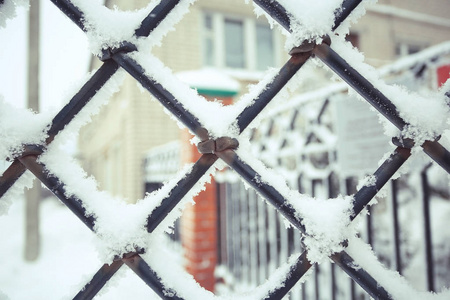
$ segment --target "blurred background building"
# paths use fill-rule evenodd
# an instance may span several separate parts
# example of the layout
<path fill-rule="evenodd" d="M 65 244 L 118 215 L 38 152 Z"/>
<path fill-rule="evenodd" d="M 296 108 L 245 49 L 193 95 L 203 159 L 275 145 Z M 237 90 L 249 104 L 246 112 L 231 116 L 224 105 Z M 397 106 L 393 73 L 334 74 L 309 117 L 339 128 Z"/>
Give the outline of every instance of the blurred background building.
<path fill-rule="evenodd" d="M 164 39 L 161 46 L 154 49 L 153 54 L 175 73 L 210 68 L 232 78 L 240 83 L 239 95 L 246 91 L 247 85 L 260 79 L 267 67 L 280 67 L 288 58 L 284 47 L 284 38 L 278 30 L 271 30 L 264 17 L 256 18 L 252 6 L 242 1 L 199 0 L 190 8 L 190 12 L 182 20 Z M 85 169 L 96 177 L 102 188 L 133 202 L 143 197 L 144 192 L 142 163 L 146 154 L 151 148 L 179 139 L 180 135 L 178 127 L 163 110 L 162 106 L 151 98 L 149 94 L 140 90 L 131 76 L 127 76 L 124 86 L 111 102 L 92 123 L 84 128 L 80 136 L 79 145 Z M 404 55 L 408 55 L 449 39 L 450 22 L 447 17 L 450 5 L 444 0 L 430 2 L 405 0 L 392 2 L 385 0 L 372 7 L 362 19 L 354 25 L 348 39 L 364 53 L 367 62 L 375 66 L 384 65 Z M 146 1 L 111 1 L 105 3 L 111 7 L 116 6 L 120 9 L 127 10 L 141 8 L 147 5 Z M 94 59 L 93 66 L 100 62 Z M 314 86 L 323 84 L 322 80 Z"/>
<path fill-rule="evenodd" d="M 241 0 L 199 0 L 191 7 L 189 12 L 163 40 L 162 45 L 151 52 L 184 81 L 206 97 L 222 99 L 232 103 L 247 91 L 247 86 L 257 82 L 269 67 L 280 67 L 288 58 L 284 45 L 284 36 L 276 29 L 272 30 L 264 17 L 256 18 L 251 4 Z M 84 169 L 96 178 L 101 188 L 134 203 L 169 179 L 184 162 L 195 160 L 195 149 L 189 146 L 186 136 L 152 96 L 138 87 L 134 80 L 128 74 L 122 88 L 94 120 L 82 129 L 79 140 L 79 152 Z M 336 105 L 330 103 L 343 103 L 347 90 L 345 86 L 332 90 L 329 86 L 325 71 L 317 71 L 298 90 L 292 101 L 299 104 L 273 114 L 272 119 L 264 120 L 253 136 L 255 151 L 269 166 L 281 168 L 291 187 L 315 196 L 334 197 L 338 194 L 353 194 L 356 187 L 355 178 L 364 175 L 365 169 L 360 168 L 362 173 L 351 173 L 349 164 L 342 166 L 345 157 L 339 155 L 339 149 L 346 138 L 339 135 L 340 124 L 333 118 L 344 104 Z M 196 202 L 209 201 L 214 204 L 206 208 L 213 217 L 206 229 L 194 227 L 195 218 L 183 219 L 185 227 L 214 235 L 200 257 L 186 254 L 187 268 L 204 287 L 216 290 L 215 277 L 221 277 L 225 287 L 233 286 L 231 277 L 244 286 L 253 286 L 260 283 L 292 253 L 300 249 L 300 237 L 291 230 L 284 230 L 283 220 L 271 210 L 256 203 L 257 196 L 232 180 L 233 175 L 216 178 L 219 184 L 212 184 L 214 190 Z M 450 3 L 445 0 L 424 1 L 420 0 L 380 0 L 352 27 L 347 39 L 365 55 L 366 62 L 376 67 L 391 65 L 391 70 L 384 73 L 388 81 L 414 87 L 435 90 L 448 76 L 448 46 L 439 48 L 438 44 L 450 40 Z M 333 266 L 326 266 L 316 272 L 315 283 L 293 293 L 298 297 L 316 294 L 320 282 L 327 282 Z M 433 55 L 418 57 L 407 68 L 395 66 L 394 62 L 402 57 L 417 53 L 432 46 L 436 47 Z M 124 10 L 130 10 L 145 7 L 147 1 L 109 0 L 106 5 Z M 347 120 L 379 126 L 376 115 L 369 112 L 369 108 L 349 105 L 357 115 L 364 116 L 364 120 Z M 360 158 L 361 163 L 370 162 L 369 170 L 373 170 L 387 149 L 383 147 Z M 386 144 L 382 129 L 375 132 L 359 132 L 360 138 L 369 137 L 373 145 Z M 187 241 L 187 236 L 183 243 L 187 252 L 199 253 L 198 240 Z M 207 77 L 222 77 L 215 86 L 204 87 L 197 79 Z M 390 267 L 395 268 L 394 259 L 387 254 L 389 247 L 381 248 L 382 258 Z M 312 89 L 324 91 L 324 97 L 311 97 L 306 93 Z M 373 225 L 367 220 L 367 239 L 372 238 Z M 204 270 L 192 269 L 206 259 L 208 263 Z M 448 201 L 448 186 L 442 189 L 441 198 Z M 261 238 L 263 228 L 274 235 Z M 350 282 L 341 294 L 350 293 Z M 392 243 L 382 238 L 378 244 Z M 221 271 L 219 276 L 216 265 L 222 265 Z M 100 64 L 93 59 L 92 68 Z M 288 119 L 291 127 L 283 127 Z M 299 138 L 297 146 L 291 143 Z M 389 229 L 380 227 L 379 232 Z M 403 263 L 400 270 L 408 267 Z M 404 252 L 405 257 L 413 254 Z"/>

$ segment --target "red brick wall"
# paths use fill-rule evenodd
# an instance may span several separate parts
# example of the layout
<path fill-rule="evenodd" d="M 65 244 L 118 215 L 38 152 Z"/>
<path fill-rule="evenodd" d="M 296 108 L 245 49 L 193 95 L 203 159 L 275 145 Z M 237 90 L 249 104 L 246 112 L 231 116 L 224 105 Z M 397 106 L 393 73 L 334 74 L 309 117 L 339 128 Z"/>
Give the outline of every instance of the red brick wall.
<path fill-rule="evenodd" d="M 193 275 L 196 280 L 201 286 L 210 291 L 214 291 L 215 282 L 214 271 L 217 263 L 218 247 L 218 240 L 217 235 L 218 231 L 217 216 L 217 199 L 216 185 L 213 178 L 210 184 L 205 185 L 207 189 L 194 198 L 195 205 L 189 205 L 184 211 L 181 220 L 181 237 L 185 255 L 186 270 Z M 194 162 L 201 156 L 198 152 L 196 146 L 191 145 L 189 141 L 192 137 L 186 129 L 182 134 L 183 136 L 182 155 L 183 163 Z M 232 97 L 224 100 L 225 105 L 232 102 Z"/>

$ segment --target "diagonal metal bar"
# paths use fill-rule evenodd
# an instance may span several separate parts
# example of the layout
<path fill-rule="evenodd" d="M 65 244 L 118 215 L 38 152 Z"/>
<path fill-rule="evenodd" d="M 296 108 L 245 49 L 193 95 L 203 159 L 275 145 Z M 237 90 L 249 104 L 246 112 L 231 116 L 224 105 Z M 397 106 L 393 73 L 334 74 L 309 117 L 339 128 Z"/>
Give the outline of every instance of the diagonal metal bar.
<path fill-rule="evenodd" d="M 411 153 L 410 149 L 397 147 L 394 151 L 373 174 L 375 178 L 375 183 L 370 186 L 364 186 L 354 194 L 354 204 L 353 208 L 354 214 L 350 217 L 353 221 L 362 210 L 373 198 L 376 194 L 400 168 L 406 160 L 410 157 Z M 289 291 L 308 270 L 313 265 L 306 259 L 307 251 L 304 251 L 298 259 L 296 264 L 289 270 L 288 279 L 285 283 L 286 288 L 281 288 L 273 292 L 275 294 L 268 299 L 280 299 L 286 295 Z M 333 260 L 336 259 L 341 260 L 337 255 Z M 346 269 L 343 270 L 347 273 Z M 339 254 L 341 258 L 343 256 Z"/>
<path fill-rule="evenodd" d="M 167 90 L 159 83 L 147 75 L 145 71 L 141 65 L 124 53 L 118 53 L 112 57 L 115 61 L 133 77 L 159 101 L 167 109 L 183 123 L 187 127 L 202 140 L 208 140 L 208 133 L 202 126 L 197 118 L 190 112 Z"/>
<path fill-rule="evenodd" d="M 271 83 L 269 83 L 266 87 L 255 99 L 255 103 L 248 107 L 246 107 L 238 117 L 238 126 L 241 133 L 251 122 L 267 105 L 292 77 L 300 69 L 310 56 L 310 53 L 303 53 L 305 54 L 291 57 L 285 65 L 280 70 Z M 255 0 L 254 2 L 262 8 L 268 13 L 290 33 L 290 18 L 285 8 L 276 1 L 270 0 Z M 338 27 L 341 23 L 362 0 L 345 0 L 342 5 L 342 9 L 336 12 L 336 20 L 334 29 Z"/>
<path fill-rule="evenodd" d="M 78 9 L 71 1 L 67 0 L 51 0 L 52 4 L 53 3 L 70 19 L 82 30 L 85 32 L 87 31 L 84 25 L 83 20 L 83 12 Z"/>
<path fill-rule="evenodd" d="M 158 26 L 160 22 L 164 19 L 181 0 L 166 0 L 160 2 L 145 19 L 141 22 L 141 26 L 134 32 L 137 37 L 148 37 L 152 30 Z"/>
<path fill-rule="evenodd" d="M 194 165 L 192 169 L 184 178 L 180 180 L 177 184 L 169 193 L 167 198 L 163 199 L 160 206 L 155 209 L 147 219 L 147 231 L 151 233 L 155 229 L 190 190 L 215 162 L 218 159 L 216 155 L 210 154 L 203 154 L 199 159 Z"/>
<path fill-rule="evenodd" d="M 26 169 L 18 160 L 14 160 L 11 164 L 4 172 L 0 178 L 0 201 L 3 196 L 13 185 L 24 173 Z"/>
<path fill-rule="evenodd" d="M 160 94 L 160 99 L 156 96 L 161 102 L 187 125 L 194 132 L 202 139 L 207 138 L 207 131 L 202 128 L 195 117 L 190 113 L 184 109 L 182 105 L 168 92 L 160 85 L 155 87 L 154 85 L 159 85 L 153 81 L 153 93 Z M 347 272 L 370 293 L 373 297 L 386 299 L 390 296 L 385 292 L 383 288 L 378 288 L 375 280 L 362 269 L 355 270 L 353 267 L 353 261 L 346 253 L 342 252 L 331 257 L 339 264 L 342 264 L 342 268 Z M 164 288 L 162 285 L 160 280 L 156 274 L 142 259 L 139 255 L 134 256 L 134 257 L 124 260 L 136 273 L 162 297 L 167 296 L 164 292 Z M 40 178 L 37 174 L 51 179 L 48 184 L 53 187 L 52 191 L 56 191 L 55 194 L 58 193 L 65 194 L 64 185 L 55 177 L 49 176 L 45 171 L 43 165 L 36 162 L 36 156 L 32 155 L 29 155 L 19 158 L 20 162 L 21 162 Z M 279 192 L 269 186 L 270 187 L 263 187 L 264 193 L 271 195 L 275 195 L 275 206 L 284 214 L 290 215 L 294 219 L 296 219 L 293 212 L 293 208 L 286 205 L 286 201 Z M 236 166 L 240 167 L 242 172 L 254 175 L 250 177 L 246 176 L 242 176 L 248 181 L 254 181 L 257 185 L 256 189 L 261 192 L 261 186 L 264 186 L 257 179 L 259 175 L 249 166 L 242 162 Z M 75 23 L 79 22 L 82 26 L 81 18 L 82 20 L 82 14 L 77 12 L 72 12 L 74 6 L 68 1 L 55 1 L 54 2 L 59 2 L 66 5 L 64 9 L 68 11 Z M 84 216 L 85 212 L 80 200 L 75 198 L 65 200 L 73 206 L 74 213 L 82 219 L 80 215 Z M 244 110 L 240 116 L 244 115 L 246 121 L 251 120 L 261 111 L 271 98 L 268 98 L 267 103 L 261 102 L 262 106 L 261 110 L 258 111 L 257 107 L 247 110 L 249 111 Z M 437 143 L 430 142 L 432 151 L 433 152 L 445 150 L 442 157 L 444 162 L 448 161 L 449 156 L 445 149 Z M 370 198 L 376 194 L 376 188 L 365 193 L 361 192 L 361 201 L 363 202 Z M 344 7 L 346 3 L 356 3 L 350 11 L 343 9 L 341 15 L 343 20 L 360 1 L 344 1 Z M 186 187 L 194 183 L 194 179 L 199 175 L 195 173 L 201 173 L 201 171 L 192 172 L 192 176 L 187 180 Z M 135 66 L 132 62 L 129 68 L 141 71 L 141 77 L 144 70 L 142 69 L 136 68 L 137 62 Z M 154 23 L 155 27 L 163 18 L 158 19 L 160 20 L 152 19 L 147 23 Z M 120 53 L 115 56 L 116 61 L 122 57 L 127 57 L 122 53 Z M 212 161 L 211 166 L 217 158 L 212 156 L 206 165 L 207 165 Z M 336 28 L 339 24 L 339 15 L 337 15 Z M 301 230 L 301 223 L 298 221 L 299 226 L 295 226 Z M 243 124 L 241 128 L 241 132 L 247 125 Z M 205 168 L 199 163 L 198 168 Z M 386 171 L 386 174 L 378 174 L 381 175 L 386 175 L 391 171 Z M 399 159 L 400 165 L 397 167 L 400 167 L 402 158 Z M 174 197 L 174 199 L 181 199 L 181 197 Z M 234 151 L 225 151 L 224 153 L 233 152 Z M 223 153 L 220 152 L 219 156 L 222 157 Z M 273 200 L 270 196 L 265 198 Z M 384 180 L 382 176 L 380 176 L 380 180 Z M 176 192 L 183 193 L 180 188 L 180 190 Z M 165 210 L 170 211 L 173 207 Z M 273 1 L 270 3 L 279 4 Z M 135 34 L 138 35 L 138 29 Z M 268 2 L 266 1 L 257 1 L 260 2 Z M 179 1 L 174 1 L 173 3 L 178 2 Z M 168 1 L 164 2 L 168 4 Z M 295 75 L 295 72 L 291 73 Z M 284 77 L 281 74 L 280 77 Z M 281 195 L 281 198 L 277 197 Z M 386 179 L 383 184 L 387 181 Z M 92 220 L 93 225 L 94 220 Z M 363 196 L 368 195 L 370 196 Z"/>
<path fill-rule="evenodd" d="M 363 0 L 344 0 L 340 8 L 338 8 L 335 12 L 335 23 L 332 28 L 333 32 L 337 27 L 341 26 L 340 25 L 351 13 L 362 1 Z"/>
<path fill-rule="evenodd" d="M 343 270 L 356 282 L 372 297 L 375 299 L 386 300 L 393 299 L 391 295 L 368 273 L 363 268 L 359 267 L 357 263 L 344 251 L 333 255 L 330 258 Z"/>
<path fill-rule="evenodd" d="M 102 87 L 112 76 L 118 70 L 118 65 L 112 61 L 104 63 L 73 97 L 68 104 L 64 106 L 62 110 L 54 117 L 48 131 L 48 136 L 45 141 L 46 145 L 50 144 L 58 133 L 71 121 Z M 24 166 L 19 164 L 16 159 L 12 164 L 4 173 L 0 178 L 0 197 L 4 195 L 4 194 L 25 171 L 26 169 Z"/>
<path fill-rule="evenodd" d="M 66 196 L 65 184 L 60 181 L 57 177 L 53 175 L 48 172 L 43 164 L 37 162 L 37 155 L 26 155 L 26 156 L 19 158 L 20 162 L 29 170 L 51 191 L 87 226 L 94 232 L 95 220 L 93 216 L 87 216 L 85 208 L 83 206 L 82 201 L 75 196 Z"/>
<path fill-rule="evenodd" d="M 159 24 L 172 10 L 181 0 L 165 0 L 156 5 L 143 21 L 141 23 L 140 27 L 135 30 L 135 35 L 138 37 L 145 37 L 149 35 Z M 85 32 L 87 31 L 84 25 L 84 15 L 82 11 L 69 0 L 51 0 L 59 9 L 81 29 Z"/>
<path fill-rule="evenodd" d="M 238 117 L 238 125 L 241 133 L 266 106 L 300 68 L 305 63 L 306 57 L 296 56 L 289 59 L 289 60 L 281 69 L 270 84 L 257 96 L 255 102 L 251 105 L 245 108 Z M 214 162 L 218 158 L 215 156 L 211 156 L 211 158 L 202 156 L 195 165 L 194 168 L 187 177 L 182 180 L 171 192 L 168 198 L 164 199 L 162 203 L 149 217 L 147 223 L 147 229 L 150 233 L 157 227 L 164 218 L 179 202 L 187 192 L 182 189 L 190 189 L 197 180 L 200 179 L 207 170 Z M 216 157 L 213 162 L 212 157 Z"/>
<path fill-rule="evenodd" d="M 122 260 L 118 260 L 109 265 L 110 264 L 104 264 L 98 271 L 94 276 L 90 282 L 86 284 L 83 288 L 73 299 L 76 300 L 89 300 L 94 298 L 97 294 L 104 286 L 108 281 L 124 264 Z"/>
<path fill-rule="evenodd" d="M 290 25 L 290 18 L 288 13 L 284 7 L 276 1 L 270 0 L 254 0 L 254 4 L 255 3 L 259 6 L 267 13 L 284 28 L 289 32 L 291 32 Z"/>
<path fill-rule="evenodd" d="M 296 73 L 304 64 L 309 57 L 311 53 L 305 53 L 302 55 L 295 55 L 290 58 L 286 64 L 282 67 L 274 78 L 255 99 L 253 104 L 249 106 L 244 109 L 237 118 L 237 124 L 241 134 L 254 119 L 268 104 Z"/>
<path fill-rule="evenodd" d="M 425 141 L 425 142 L 422 146 L 424 152 L 449 173 L 450 173 L 450 152 L 439 143 L 434 141 Z"/>
<path fill-rule="evenodd" d="M 284 7 L 276 1 L 272 0 L 254 0 L 254 2 L 264 10 L 276 21 L 284 28 L 289 32 L 291 32 L 290 23 L 290 13 L 286 11 Z M 335 12 L 335 22 L 332 28 L 333 32 L 351 13 L 363 0 L 344 0 L 340 8 L 337 8 Z"/>
<path fill-rule="evenodd" d="M 409 158 L 411 154 L 411 150 L 406 148 L 397 147 L 394 151 L 383 163 L 375 172 L 373 175 L 375 178 L 375 184 L 368 186 L 363 186 L 354 196 L 354 203 L 353 207 L 354 213 L 351 217 L 351 220 L 353 220 L 371 200 L 376 194 L 387 182 L 400 168 L 403 164 Z"/>
<path fill-rule="evenodd" d="M 294 265 L 291 266 L 287 275 L 286 276 L 286 280 L 274 290 L 270 292 L 270 294 L 264 299 L 272 300 L 276 300 L 283 299 L 295 285 L 307 272 L 312 266 L 312 265 L 307 258 L 307 251 L 304 251 L 299 257 Z"/>
<path fill-rule="evenodd" d="M 399 116 L 397 109 L 393 103 L 380 91 L 341 57 L 329 46 L 325 44 L 321 44 L 316 46 L 313 52 L 329 67 L 354 89 L 391 122 L 399 129 L 402 130 L 406 127 L 407 123 Z M 426 153 L 443 168 L 450 174 L 450 152 L 443 147 L 437 141 L 426 141 L 423 147 Z"/>
<path fill-rule="evenodd" d="M 165 288 L 161 282 L 161 280 L 155 271 L 144 261 L 140 255 L 136 254 L 136 255 L 129 258 L 124 258 L 123 262 L 139 276 L 148 286 L 152 288 L 155 293 L 163 299 L 183 299 L 175 294 L 174 292 Z"/>
<path fill-rule="evenodd" d="M 48 131 L 48 136 L 45 142 L 47 145 L 52 142 L 55 137 L 66 125 L 70 123 L 73 119 L 82 109 L 97 93 L 116 72 L 119 67 L 114 61 L 106 61 L 72 98 L 53 119 L 49 130 Z"/>
<path fill-rule="evenodd" d="M 305 229 L 301 221 L 296 217 L 296 213 L 294 209 L 287 201 L 274 187 L 267 183 L 261 181 L 260 175 L 249 165 L 242 160 L 233 150 L 226 150 L 216 154 L 223 160 L 255 189 L 287 219 L 298 229 L 303 233 L 305 233 Z M 361 268 L 354 270 L 356 265 L 351 257 L 343 251 L 330 257 L 334 261 L 371 295 L 387 295 L 387 298 L 379 298 L 382 299 L 390 299 L 385 289 L 379 285 L 371 275 Z M 370 202 L 371 198 L 369 199 L 364 199 L 367 203 Z M 303 260 L 302 264 L 307 264 Z M 382 175 L 380 179 L 384 179 Z M 400 168 L 401 164 L 397 166 Z"/>
<path fill-rule="evenodd" d="M 319 58 L 331 69 L 360 94 L 373 106 L 388 119 L 398 128 L 402 130 L 407 124 L 398 114 L 396 106 L 380 91 L 374 86 L 341 57 L 328 45 L 317 45 L 313 51 L 315 55 Z"/>
<path fill-rule="evenodd" d="M 224 150 L 226 151 L 216 153 L 216 155 L 224 161 L 244 179 L 284 216 L 293 225 L 303 233 L 305 233 L 305 228 L 301 222 L 296 216 L 296 211 L 281 194 L 279 191 L 269 184 L 260 181 L 261 177 L 253 168 L 239 157 L 235 151 L 231 150 Z"/>
<path fill-rule="evenodd" d="M 46 141 L 47 146 L 52 141 L 59 131 L 63 129 L 97 92 L 115 73 L 118 69 L 118 65 L 113 60 L 109 60 L 104 63 L 62 110 L 55 116 L 50 127 Z M 163 1 L 155 7 L 152 11 L 143 21 L 140 26 L 136 31 L 138 36 L 148 36 L 151 31 L 159 24 L 161 20 L 167 16 L 170 12 L 179 2 L 179 0 L 172 0 L 168 1 Z M 16 159 L 8 168 L 0 178 L 0 199 L 6 192 L 26 170 L 24 166 L 19 164 Z M 83 22 L 83 13 L 77 7 L 67 0 L 51 0 L 60 10 L 84 31 L 86 31 Z"/>

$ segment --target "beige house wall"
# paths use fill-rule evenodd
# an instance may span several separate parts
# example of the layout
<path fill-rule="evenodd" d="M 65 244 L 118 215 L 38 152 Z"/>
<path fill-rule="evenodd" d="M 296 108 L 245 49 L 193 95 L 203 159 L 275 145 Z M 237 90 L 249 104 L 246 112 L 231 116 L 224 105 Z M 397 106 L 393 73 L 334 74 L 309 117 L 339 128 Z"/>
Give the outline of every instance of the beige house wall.
<path fill-rule="evenodd" d="M 134 80 L 128 75 L 121 89 L 90 125 L 85 126 L 80 133 L 79 148 L 83 164 L 88 173 L 95 176 L 101 188 L 134 202 L 144 196 L 143 169 L 142 164 L 146 152 L 153 147 L 178 139 L 180 132 L 176 123 L 163 110 L 161 105 L 151 97 L 148 92 L 141 92 Z M 422 43 L 427 46 L 450 39 L 450 28 L 384 14 L 370 10 L 351 30 L 359 35 L 359 47 L 365 54 L 368 62 L 378 66 L 396 58 L 395 47 L 397 42 L 414 43 Z M 190 11 L 176 27 L 176 31 L 171 31 L 162 42 L 162 46 L 153 49 L 153 54 L 174 72 L 199 69 L 203 67 L 202 56 L 202 11 L 217 11 L 227 14 L 234 14 L 242 16 L 253 16 L 253 6 L 245 4 L 245 0 L 200 0 L 190 7 Z M 421 1 L 417 0 L 398 0 L 394 1 L 380 0 L 380 4 L 387 4 L 425 14 L 432 14 L 441 18 L 447 18 L 450 7 L 448 0 Z M 130 9 L 144 6 L 147 1 L 118 1 L 108 1 L 109 5 L 120 2 L 119 9 Z M 279 45 L 280 62 L 287 60 L 282 41 Z"/>
<path fill-rule="evenodd" d="M 431 46 L 450 39 L 450 19 L 447 18 L 450 11 L 450 2 L 446 0 L 434 0 L 430 1 L 422 0 L 379 0 L 377 5 L 385 7 L 390 6 L 391 13 L 381 13 L 376 7 L 368 10 L 367 14 L 351 27 L 352 32 L 356 32 L 359 36 L 359 47 L 366 57 L 368 63 L 377 66 L 385 64 L 398 58 L 395 52 L 396 44 L 403 43 L 418 45 L 425 47 Z M 447 26 L 438 26 L 434 24 L 438 21 L 447 20 Z M 419 21 L 420 16 L 415 15 L 418 14 L 424 16 L 428 15 L 428 21 Z M 397 15 L 401 13 L 404 13 L 404 18 Z"/>

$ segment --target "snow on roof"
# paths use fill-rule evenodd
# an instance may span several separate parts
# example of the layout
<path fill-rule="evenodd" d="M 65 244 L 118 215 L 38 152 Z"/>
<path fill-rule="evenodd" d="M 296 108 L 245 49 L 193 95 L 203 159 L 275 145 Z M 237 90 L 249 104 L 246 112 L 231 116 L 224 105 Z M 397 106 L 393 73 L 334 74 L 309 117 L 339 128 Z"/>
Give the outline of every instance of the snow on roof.
<path fill-rule="evenodd" d="M 179 79 L 189 85 L 190 87 L 198 89 L 199 91 L 204 90 L 210 91 L 231 92 L 235 94 L 239 92 L 240 88 L 240 84 L 239 82 L 223 72 L 219 70 L 210 68 L 206 68 L 204 69 L 180 72 L 176 74 Z"/>

